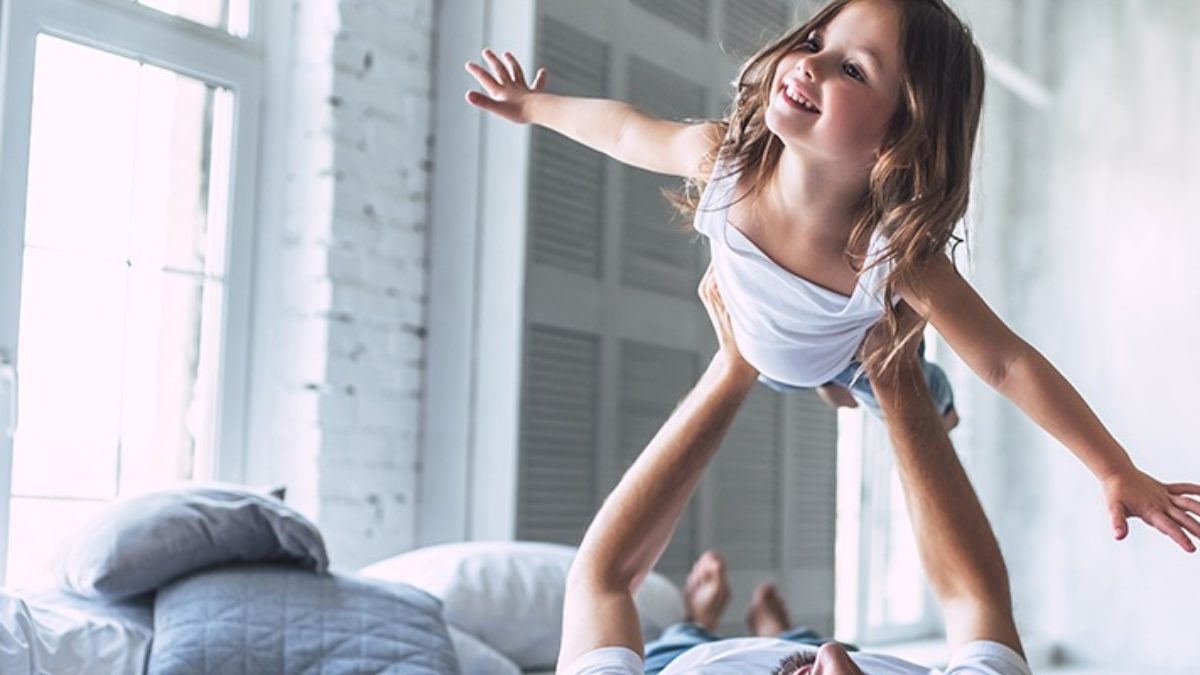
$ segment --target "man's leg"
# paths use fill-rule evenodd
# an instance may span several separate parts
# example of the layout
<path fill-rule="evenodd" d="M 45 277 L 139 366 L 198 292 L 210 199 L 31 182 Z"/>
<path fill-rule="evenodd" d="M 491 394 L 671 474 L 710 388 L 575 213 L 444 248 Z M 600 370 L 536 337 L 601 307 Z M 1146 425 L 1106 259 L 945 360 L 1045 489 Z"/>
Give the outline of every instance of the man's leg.
<path fill-rule="evenodd" d="M 714 551 L 707 551 L 697 559 L 688 577 L 684 590 L 687 613 L 685 621 L 668 627 L 660 637 L 646 645 L 645 668 L 646 675 L 655 675 L 665 668 L 677 657 L 697 645 L 722 639 L 712 631 L 719 625 L 721 615 L 728 604 L 730 592 L 723 558 Z"/>
<path fill-rule="evenodd" d="M 792 627 L 783 598 L 775 584 L 766 582 L 759 585 L 756 589 L 746 616 L 747 625 L 754 636 L 773 637 L 816 647 L 830 641 L 815 631 L 803 626 Z M 858 651 L 853 645 L 844 645 L 848 651 Z"/>

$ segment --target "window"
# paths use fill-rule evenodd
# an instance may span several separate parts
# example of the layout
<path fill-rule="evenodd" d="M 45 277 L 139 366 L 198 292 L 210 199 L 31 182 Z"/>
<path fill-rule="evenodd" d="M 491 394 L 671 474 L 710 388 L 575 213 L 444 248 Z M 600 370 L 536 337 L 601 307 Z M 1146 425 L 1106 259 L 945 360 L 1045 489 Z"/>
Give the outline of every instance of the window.
<path fill-rule="evenodd" d="M 836 632 L 841 639 L 871 644 L 926 638 L 940 634 L 938 611 L 929 590 L 913 533 L 886 425 L 861 407 L 854 409 L 840 409 L 839 416 Z M 931 331 L 926 337 L 927 358 L 936 362 L 940 342 Z"/>
<path fill-rule="evenodd" d="M 0 351 L 15 368 L 21 386 L 0 390 L 19 413 L 14 432 L 0 438 L 0 489 L 0 579 L 11 586 L 35 582 L 58 543 L 45 532 L 65 532 L 81 525 L 109 500 L 183 480 L 240 479 L 242 401 L 253 180 L 234 176 L 253 176 L 259 64 L 257 50 L 224 34 L 248 31 L 248 7 L 231 0 L 126 3 L 79 0 L 14 0 L 2 45 L 6 62 L 0 191 L 8 198 L 1 208 L 7 236 L 0 241 L 0 265 L 17 272 L 0 299 Z M 218 28 L 200 30 L 164 12 Z"/>
<path fill-rule="evenodd" d="M 250 0 L 131 0 L 171 15 L 180 17 L 213 28 L 223 29 L 234 36 L 245 37 L 249 31 L 250 8 Z"/>

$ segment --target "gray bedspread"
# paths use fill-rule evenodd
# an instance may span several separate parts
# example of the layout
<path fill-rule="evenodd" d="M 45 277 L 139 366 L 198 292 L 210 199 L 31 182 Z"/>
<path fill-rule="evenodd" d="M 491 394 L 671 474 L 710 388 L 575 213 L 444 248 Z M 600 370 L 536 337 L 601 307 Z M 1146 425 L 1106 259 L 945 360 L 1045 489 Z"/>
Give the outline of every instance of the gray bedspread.
<path fill-rule="evenodd" d="M 404 585 L 277 566 L 223 567 L 193 575 L 160 589 L 154 607 L 154 635 L 148 671 L 151 675 L 258 675 L 266 673 L 291 675 L 391 673 L 451 675 L 459 672 L 453 649 L 442 619 L 440 602 L 423 591 Z"/>

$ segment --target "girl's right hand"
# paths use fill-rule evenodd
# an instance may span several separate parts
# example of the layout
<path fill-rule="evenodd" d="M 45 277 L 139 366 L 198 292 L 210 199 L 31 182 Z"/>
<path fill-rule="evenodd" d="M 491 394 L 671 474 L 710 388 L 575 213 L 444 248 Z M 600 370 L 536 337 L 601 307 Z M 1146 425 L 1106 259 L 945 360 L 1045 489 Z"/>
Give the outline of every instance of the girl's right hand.
<path fill-rule="evenodd" d="M 539 68 L 532 83 L 527 85 L 523 70 L 516 57 L 509 52 L 504 52 L 504 62 L 490 49 L 484 49 L 482 55 L 490 70 L 472 61 L 466 63 L 466 68 L 476 79 L 487 95 L 474 90 L 466 93 L 466 101 L 482 109 L 499 115 L 510 121 L 524 125 L 531 121 L 528 109 L 528 103 L 531 96 L 544 90 L 546 78 L 545 68 Z"/>

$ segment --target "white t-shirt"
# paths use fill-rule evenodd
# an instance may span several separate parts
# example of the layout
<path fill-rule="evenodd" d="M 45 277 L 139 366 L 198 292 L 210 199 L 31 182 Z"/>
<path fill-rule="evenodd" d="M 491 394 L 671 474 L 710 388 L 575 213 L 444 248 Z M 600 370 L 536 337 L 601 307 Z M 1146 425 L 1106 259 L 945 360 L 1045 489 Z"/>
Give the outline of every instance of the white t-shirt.
<path fill-rule="evenodd" d="M 707 643 L 694 647 L 677 658 L 663 671 L 662 675 L 768 675 L 786 658 L 800 651 L 817 652 L 816 648 L 773 638 L 739 638 Z M 977 641 L 966 644 L 957 650 L 945 671 L 926 668 L 897 658 L 879 654 L 851 653 L 850 658 L 866 675 L 1031 675 L 1031 670 L 1023 658 L 1009 647 L 991 641 Z M 644 675 L 643 659 L 627 647 L 604 647 L 584 654 L 577 658 L 566 671 L 571 675 Z"/>
<path fill-rule="evenodd" d="M 729 204 L 735 199 L 738 174 L 730 174 L 726 160 L 719 159 L 702 197 L 694 221 L 695 229 L 709 238 L 714 271 L 730 317 L 737 345 L 747 361 L 766 377 L 794 386 L 811 387 L 827 383 L 848 366 L 868 330 L 884 315 L 883 283 L 892 266 L 887 262 L 863 271 L 851 298 L 813 283 L 784 269 L 770 258 L 728 220 Z M 877 233 L 869 244 L 867 265 L 876 259 L 888 240 Z"/>

